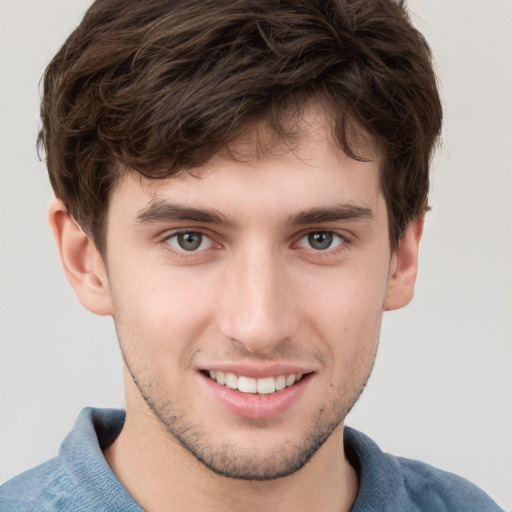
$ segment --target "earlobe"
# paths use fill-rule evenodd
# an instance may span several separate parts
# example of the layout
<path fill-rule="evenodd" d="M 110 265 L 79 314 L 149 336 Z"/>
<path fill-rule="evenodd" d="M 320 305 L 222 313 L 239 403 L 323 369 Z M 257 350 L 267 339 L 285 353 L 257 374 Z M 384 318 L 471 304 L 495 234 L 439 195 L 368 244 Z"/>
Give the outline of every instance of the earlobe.
<path fill-rule="evenodd" d="M 393 255 L 391 261 L 388 285 L 384 307 L 385 310 L 392 310 L 401 308 L 408 304 L 413 298 L 418 266 L 418 257 L 419 245 L 423 231 L 424 217 L 422 216 L 413 220 L 409 225 L 405 234 L 399 243 L 399 247 Z"/>
<path fill-rule="evenodd" d="M 106 270 L 102 259 L 93 241 L 89 239 L 68 211 L 62 201 L 55 199 L 50 206 L 48 215 L 49 223 L 56 241 L 64 271 L 80 302 L 87 310 L 99 315 L 112 315 L 109 285 Z"/>

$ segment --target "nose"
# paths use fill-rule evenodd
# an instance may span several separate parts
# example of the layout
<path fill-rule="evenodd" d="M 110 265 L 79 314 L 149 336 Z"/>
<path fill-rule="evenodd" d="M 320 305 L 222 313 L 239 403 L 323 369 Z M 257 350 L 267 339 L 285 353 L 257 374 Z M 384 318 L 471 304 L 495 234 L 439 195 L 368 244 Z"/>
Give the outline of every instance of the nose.
<path fill-rule="evenodd" d="M 248 352 L 264 356 L 276 351 L 277 347 L 293 337 L 297 328 L 297 318 L 292 281 L 288 275 L 285 263 L 275 250 L 258 248 L 258 250 L 248 251 L 234 258 L 224 276 L 220 302 L 218 306 L 220 328 L 225 337 L 241 343 Z"/>

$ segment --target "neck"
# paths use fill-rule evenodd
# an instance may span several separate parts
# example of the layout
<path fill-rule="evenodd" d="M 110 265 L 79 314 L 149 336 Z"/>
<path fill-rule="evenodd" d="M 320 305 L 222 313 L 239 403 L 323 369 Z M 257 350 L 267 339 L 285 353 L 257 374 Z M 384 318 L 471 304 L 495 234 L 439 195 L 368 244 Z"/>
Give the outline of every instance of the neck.
<path fill-rule="evenodd" d="M 345 458 L 343 448 L 343 425 L 339 426 L 314 456 L 302 469 L 286 477 L 265 481 L 245 481 L 221 476 L 206 467 L 177 442 L 158 422 L 149 410 L 141 411 L 131 415 L 128 410 L 123 430 L 118 438 L 104 453 L 109 464 L 125 487 L 143 509 L 149 512 L 168 510 L 171 502 L 174 510 L 186 510 L 192 512 L 207 510 L 225 512 L 239 510 L 251 511 L 272 510 L 276 512 L 294 510 L 348 511 L 357 496 L 358 482 L 356 472 Z"/>

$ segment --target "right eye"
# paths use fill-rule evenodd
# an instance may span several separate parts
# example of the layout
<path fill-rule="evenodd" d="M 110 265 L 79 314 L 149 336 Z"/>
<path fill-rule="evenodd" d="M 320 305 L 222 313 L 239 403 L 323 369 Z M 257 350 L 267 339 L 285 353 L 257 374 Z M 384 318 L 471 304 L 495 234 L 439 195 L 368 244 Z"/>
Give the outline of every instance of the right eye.
<path fill-rule="evenodd" d="M 207 236 L 201 232 L 189 231 L 183 231 L 181 232 L 176 232 L 167 238 L 167 243 L 177 250 L 183 252 L 196 252 L 207 249 L 213 246 L 213 241 Z"/>

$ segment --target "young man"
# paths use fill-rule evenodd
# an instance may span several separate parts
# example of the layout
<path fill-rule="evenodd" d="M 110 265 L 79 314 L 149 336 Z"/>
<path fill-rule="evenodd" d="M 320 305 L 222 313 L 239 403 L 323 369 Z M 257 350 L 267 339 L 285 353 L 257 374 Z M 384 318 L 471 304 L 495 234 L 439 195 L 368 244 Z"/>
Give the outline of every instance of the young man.
<path fill-rule="evenodd" d="M 84 409 L 57 458 L 10 481 L 0 491 L 0 510 L 393 510 L 499 510 L 489 497 L 464 480 L 416 462 L 385 455 L 368 437 L 344 427 L 344 419 L 361 393 L 373 366 L 383 311 L 404 307 L 412 298 L 423 219 L 427 206 L 429 161 L 441 127 L 441 109 L 428 48 L 399 3 L 390 1 L 144 1 L 98 0 L 50 64 L 45 75 L 41 140 L 46 152 L 50 178 L 57 197 L 49 216 L 66 274 L 81 303 L 93 313 L 113 316 L 125 365 L 126 411 Z"/>

